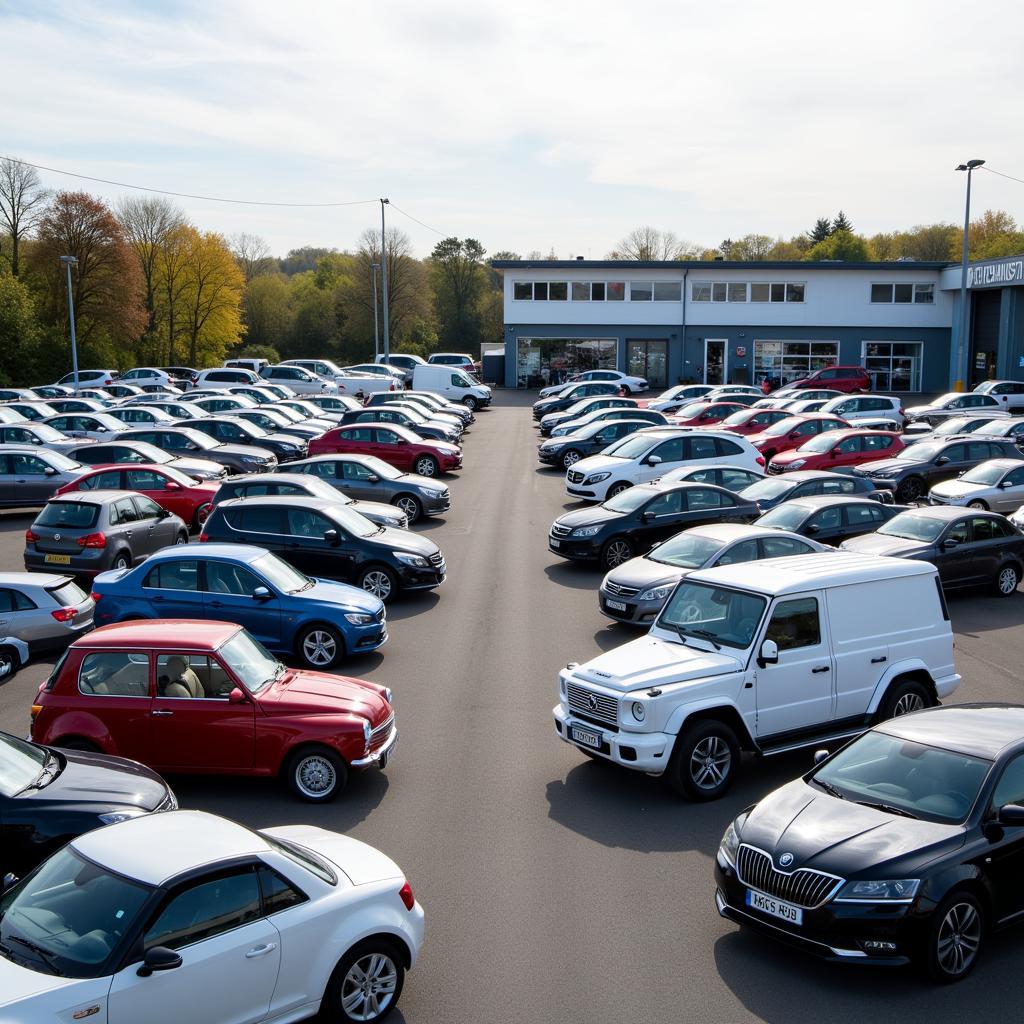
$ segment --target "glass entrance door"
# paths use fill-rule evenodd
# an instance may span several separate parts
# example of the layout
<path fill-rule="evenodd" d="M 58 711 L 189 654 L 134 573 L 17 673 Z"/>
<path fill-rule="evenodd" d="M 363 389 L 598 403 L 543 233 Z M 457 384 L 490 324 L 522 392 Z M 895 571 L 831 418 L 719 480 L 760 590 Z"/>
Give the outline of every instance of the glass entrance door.
<path fill-rule="evenodd" d="M 726 339 L 705 339 L 704 379 L 704 383 L 710 385 L 721 385 L 725 383 L 727 370 L 726 363 Z"/>
<path fill-rule="evenodd" d="M 667 364 L 668 344 L 667 340 L 635 340 L 627 339 L 627 367 L 625 372 L 629 375 L 643 378 L 647 380 L 651 388 L 664 388 L 667 384 Z"/>

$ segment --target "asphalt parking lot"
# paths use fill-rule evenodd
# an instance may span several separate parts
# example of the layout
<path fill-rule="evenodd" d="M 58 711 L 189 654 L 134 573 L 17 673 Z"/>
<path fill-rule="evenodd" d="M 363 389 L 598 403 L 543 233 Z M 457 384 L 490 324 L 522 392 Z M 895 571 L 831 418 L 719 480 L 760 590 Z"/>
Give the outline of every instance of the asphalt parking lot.
<path fill-rule="evenodd" d="M 337 802 L 320 808 L 298 803 L 274 782 L 208 778 L 171 779 L 183 805 L 223 813 L 254 826 L 308 822 L 348 833 L 388 852 L 402 865 L 427 913 L 427 937 L 419 965 L 409 977 L 396 1020 L 427 1022 L 744 1022 L 859 1022 L 881 1015 L 906 1021 L 1014 1019 L 1019 1010 L 1014 978 L 1024 949 L 1024 930 L 1000 935 L 969 980 L 949 989 L 929 987 L 907 972 L 825 965 L 738 929 L 715 914 L 711 870 L 720 835 L 735 812 L 810 765 L 809 753 L 750 766 L 726 800 L 698 807 L 678 800 L 659 781 L 590 762 L 556 738 L 551 721 L 558 667 L 625 642 L 636 634 L 608 623 L 597 611 L 598 571 L 563 563 L 548 552 L 545 537 L 550 521 L 568 506 L 560 471 L 538 468 L 529 396 L 497 392 L 495 408 L 480 413 L 466 441 L 465 468 L 451 482 L 453 511 L 418 528 L 442 546 L 450 575 L 441 590 L 391 606 L 391 641 L 379 652 L 349 662 L 344 670 L 393 687 L 401 739 L 389 770 L 357 777 Z M 1024 593 L 1005 600 L 974 593 L 950 598 L 958 667 L 965 680 L 955 700 L 1024 701 Z M 24 735 L 31 701 L 48 668 L 40 661 L 0 685 L 0 728 Z M 23 533 L 32 514 L 0 512 L 0 569 L 22 569 Z"/>

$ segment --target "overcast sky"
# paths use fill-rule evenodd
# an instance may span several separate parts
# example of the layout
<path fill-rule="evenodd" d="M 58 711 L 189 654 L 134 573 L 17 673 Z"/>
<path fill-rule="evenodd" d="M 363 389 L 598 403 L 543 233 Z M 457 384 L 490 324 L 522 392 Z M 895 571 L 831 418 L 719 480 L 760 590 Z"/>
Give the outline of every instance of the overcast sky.
<path fill-rule="evenodd" d="M 752 231 L 788 237 L 841 208 L 863 233 L 962 217 L 964 180 L 952 167 L 966 158 L 984 157 L 992 167 L 1024 179 L 1024 133 L 1019 131 L 1024 4 L 993 1 L 978 7 L 945 0 L 829 2 L 630 2 L 390 0 L 385 4 L 286 2 L 0 2 L 5 98 L 0 108 L 0 149 L 5 154 L 79 173 L 181 192 L 280 202 L 343 202 L 383 196 L 441 234 L 478 237 L 487 249 L 603 257 L 625 232 L 648 223 L 708 247 Z M 379 223 L 379 205 L 299 210 L 180 200 L 201 229 L 262 234 L 277 254 L 302 244 L 349 248 L 364 228 Z M 1004 208 L 1024 221 L 1024 185 L 981 172 L 975 176 L 974 209 Z M 390 214 L 424 256 L 440 235 L 394 212 Z M 122 190 L 43 172 L 47 186 L 88 190 L 115 201 Z"/>

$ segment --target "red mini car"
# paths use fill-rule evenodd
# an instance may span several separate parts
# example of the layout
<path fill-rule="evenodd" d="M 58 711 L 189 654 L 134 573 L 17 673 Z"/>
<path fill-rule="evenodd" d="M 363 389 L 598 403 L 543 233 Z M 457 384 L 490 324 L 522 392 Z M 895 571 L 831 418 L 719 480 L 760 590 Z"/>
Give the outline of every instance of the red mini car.
<path fill-rule="evenodd" d="M 177 469 L 151 464 L 134 464 L 99 468 L 82 476 L 58 489 L 56 495 L 83 490 L 128 490 L 144 494 L 161 506 L 179 517 L 193 529 L 199 528 L 209 515 L 219 483 L 198 481 Z"/>
<path fill-rule="evenodd" d="M 38 693 L 32 709 L 32 737 L 39 743 L 126 757 L 163 772 L 283 776 L 298 797 L 315 803 L 330 800 L 345 786 L 350 770 L 386 766 L 397 740 L 390 690 L 374 683 L 325 673 L 287 669 L 239 625 L 225 622 L 169 619 L 130 622 L 102 627 L 75 642 Z"/>
<path fill-rule="evenodd" d="M 683 409 L 676 415 L 668 417 L 674 425 L 707 427 L 718 423 L 730 416 L 747 408 L 743 404 L 728 402 L 701 402 L 689 406 Z"/>
<path fill-rule="evenodd" d="M 905 446 L 899 435 L 893 432 L 862 429 L 828 430 L 807 441 L 797 449 L 778 454 L 770 461 L 769 473 L 781 473 L 791 470 L 828 470 L 842 466 L 854 466 L 868 461 L 895 457 Z"/>
<path fill-rule="evenodd" d="M 810 413 L 811 414 L 790 415 L 758 434 L 749 435 L 748 439 L 768 461 L 780 453 L 799 447 L 812 437 L 824 432 L 849 427 L 849 423 L 839 417 L 831 415 Z"/>
<path fill-rule="evenodd" d="M 805 378 L 790 382 L 785 387 L 802 389 L 809 388 L 826 388 L 848 393 L 868 391 L 871 389 L 871 380 L 864 368 L 860 366 L 831 366 L 816 371 Z"/>
<path fill-rule="evenodd" d="M 429 477 L 462 468 L 462 450 L 459 446 L 439 441 L 429 441 L 399 425 L 387 423 L 361 423 L 334 428 L 309 441 L 308 457 L 327 454 L 350 454 L 373 455 L 404 472 L 414 472 L 422 476 Z"/>
<path fill-rule="evenodd" d="M 721 422 L 720 428 L 743 435 L 747 435 L 760 433 L 776 423 L 790 416 L 785 410 L 769 408 L 746 408 L 731 415 Z"/>

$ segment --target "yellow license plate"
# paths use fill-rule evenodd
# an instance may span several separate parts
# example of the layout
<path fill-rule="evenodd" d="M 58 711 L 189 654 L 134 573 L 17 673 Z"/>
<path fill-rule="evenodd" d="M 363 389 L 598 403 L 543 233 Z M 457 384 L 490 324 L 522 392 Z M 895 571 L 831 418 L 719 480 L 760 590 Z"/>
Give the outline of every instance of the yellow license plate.
<path fill-rule="evenodd" d="M 70 565 L 71 559 L 71 555 L 51 554 L 46 554 L 44 558 L 44 562 L 50 564 Z"/>

